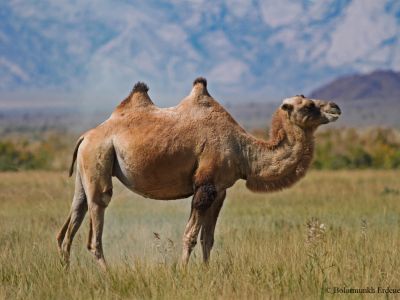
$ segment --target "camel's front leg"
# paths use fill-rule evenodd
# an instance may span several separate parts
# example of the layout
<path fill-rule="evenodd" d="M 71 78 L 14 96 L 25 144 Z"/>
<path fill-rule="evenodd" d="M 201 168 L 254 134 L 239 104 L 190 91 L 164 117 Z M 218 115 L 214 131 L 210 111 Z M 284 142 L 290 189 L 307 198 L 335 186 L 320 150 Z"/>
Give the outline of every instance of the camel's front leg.
<path fill-rule="evenodd" d="M 204 217 L 203 224 L 201 230 L 200 240 L 201 242 L 203 254 L 203 259 L 204 263 L 208 263 L 210 257 L 210 253 L 214 243 L 214 234 L 215 228 L 219 214 L 226 196 L 226 191 L 225 190 L 218 192 L 217 196 L 210 208 L 206 212 Z"/>
<path fill-rule="evenodd" d="M 190 255 L 193 249 L 197 242 L 197 238 L 202 225 L 205 219 L 207 210 L 208 210 L 214 201 L 217 195 L 217 192 L 215 186 L 211 184 L 204 184 L 197 187 L 192 201 L 192 205 L 190 217 L 186 226 L 183 238 L 183 246 L 182 263 L 184 266 L 188 263 Z"/>

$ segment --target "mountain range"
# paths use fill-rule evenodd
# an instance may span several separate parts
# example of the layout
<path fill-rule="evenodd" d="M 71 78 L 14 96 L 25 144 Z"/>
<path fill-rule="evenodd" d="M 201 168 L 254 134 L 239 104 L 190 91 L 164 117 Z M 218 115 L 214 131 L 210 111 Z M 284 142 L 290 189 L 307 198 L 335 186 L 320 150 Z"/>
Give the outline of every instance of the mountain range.
<path fill-rule="evenodd" d="M 316 98 L 349 101 L 358 101 L 372 99 L 379 101 L 390 101 L 398 99 L 400 100 L 400 72 L 379 70 L 368 74 L 362 75 L 359 74 L 341 77 L 313 91 L 309 97 Z"/>

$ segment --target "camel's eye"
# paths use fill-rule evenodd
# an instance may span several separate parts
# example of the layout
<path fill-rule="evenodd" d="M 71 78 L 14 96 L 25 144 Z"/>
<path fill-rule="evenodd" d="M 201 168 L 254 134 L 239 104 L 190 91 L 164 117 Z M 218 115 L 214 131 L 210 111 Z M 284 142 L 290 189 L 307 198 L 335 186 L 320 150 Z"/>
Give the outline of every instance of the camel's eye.
<path fill-rule="evenodd" d="M 303 107 L 303 109 L 305 112 L 309 112 L 315 109 L 315 104 L 313 103 L 311 103 Z"/>

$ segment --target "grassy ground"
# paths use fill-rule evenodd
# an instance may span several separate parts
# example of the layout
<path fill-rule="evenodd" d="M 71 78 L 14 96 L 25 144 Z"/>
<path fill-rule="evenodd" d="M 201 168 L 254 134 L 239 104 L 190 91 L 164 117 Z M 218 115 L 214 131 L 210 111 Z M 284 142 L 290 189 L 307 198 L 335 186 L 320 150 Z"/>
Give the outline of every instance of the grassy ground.
<path fill-rule="evenodd" d="M 62 269 L 56 250 L 55 235 L 67 215 L 73 191 L 73 180 L 67 178 L 65 174 L 44 172 L 0 173 L 0 299 L 118 299 L 122 298 L 211 299 L 235 299 L 280 297 L 297 299 L 330 297 L 334 287 L 363 288 L 400 288 L 400 230 L 400 171 L 337 172 L 311 172 L 298 184 L 289 190 L 272 194 L 252 194 L 240 182 L 230 190 L 217 226 L 216 241 L 210 266 L 206 268 L 201 263 L 201 253 L 198 245 L 186 272 L 178 267 L 182 234 L 189 211 L 190 201 L 186 200 L 168 202 L 147 200 L 135 195 L 116 183 L 113 201 L 107 210 L 104 237 L 104 250 L 112 270 L 107 274 L 102 273 L 86 250 L 87 220 L 82 226 L 73 244 L 71 268 L 68 272 Z M 360 294 L 341 294 L 334 297 L 342 296 L 359 298 Z"/>

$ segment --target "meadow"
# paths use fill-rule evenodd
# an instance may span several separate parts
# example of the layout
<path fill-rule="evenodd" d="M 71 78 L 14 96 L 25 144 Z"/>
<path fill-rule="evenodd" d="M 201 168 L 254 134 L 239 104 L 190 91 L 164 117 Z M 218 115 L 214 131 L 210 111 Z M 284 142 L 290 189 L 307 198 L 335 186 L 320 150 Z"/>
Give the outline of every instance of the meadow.
<path fill-rule="evenodd" d="M 252 299 L 279 298 L 299 299 L 304 298 L 360 298 L 363 294 L 332 294 L 335 288 L 375 288 L 374 298 L 397 297 L 377 292 L 379 288 L 400 288 L 400 230 L 400 171 L 390 170 L 334 171 L 319 171 L 313 170 L 293 188 L 272 194 L 253 194 L 240 182 L 230 189 L 217 225 L 216 240 L 209 267 L 204 266 L 201 261 L 201 248 L 197 246 L 187 269 L 181 269 L 178 264 L 181 251 L 181 236 L 189 214 L 190 200 L 158 201 L 141 198 L 115 182 L 113 199 L 106 213 L 104 236 L 104 250 L 111 270 L 107 273 L 102 272 L 86 248 L 88 224 L 86 219 L 73 242 L 71 266 L 68 271 L 61 266 L 56 247 L 55 236 L 67 215 L 72 197 L 74 180 L 67 177 L 65 172 L 44 171 L 0 172 L 0 299 Z"/>

